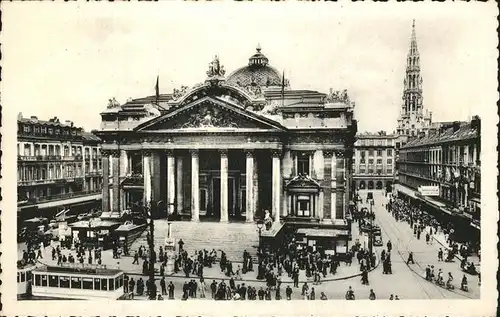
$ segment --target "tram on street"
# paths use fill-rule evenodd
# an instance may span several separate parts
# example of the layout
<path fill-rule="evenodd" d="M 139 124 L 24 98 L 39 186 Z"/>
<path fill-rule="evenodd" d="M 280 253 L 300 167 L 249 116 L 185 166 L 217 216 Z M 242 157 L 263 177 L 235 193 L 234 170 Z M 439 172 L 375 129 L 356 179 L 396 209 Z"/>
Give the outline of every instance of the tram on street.
<path fill-rule="evenodd" d="M 45 266 L 36 268 L 32 272 L 32 292 L 33 296 L 48 297 L 66 299 L 98 299 L 115 300 L 124 294 L 124 271 L 116 269 L 108 269 L 98 265 L 91 265 L 74 264 L 63 266 Z"/>
<path fill-rule="evenodd" d="M 20 268 L 18 268 L 17 273 L 17 295 L 20 296 L 24 295 L 28 293 L 28 288 L 29 282 L 27 282 L 32 280 L 32 271 L 37 267 L 34 265 L 30 265 Z"/>

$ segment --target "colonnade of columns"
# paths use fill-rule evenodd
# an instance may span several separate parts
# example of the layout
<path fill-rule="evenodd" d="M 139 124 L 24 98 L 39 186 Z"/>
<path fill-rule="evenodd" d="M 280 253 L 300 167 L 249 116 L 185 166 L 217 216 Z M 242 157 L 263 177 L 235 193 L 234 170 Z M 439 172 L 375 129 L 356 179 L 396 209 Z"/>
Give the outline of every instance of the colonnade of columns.
<path fill-rule="evenodd" d="M 103 151 L 103 212 L 110 211 L 119 212 L 123 207 L 120 197 L 125 195 L 120 187 L 120 175 L 124 176 L 124 171 L 130 163 L 128 159 L 123 157 L 127 155 L 125 151 Z M 184 157 L 175 155 L 175 150 L 165 150 L 166 160 L 167 188 L 166 202 L 168 213 L 171 214 L 182 209 L 184 204 L 183 189 L 183 179 Z M 245 197 L 246 221 L 253 222 L 255 213 L 258 206 L 256 202 L 258 198 L 258 181 L 257 166 L 253 150 L 246 150 L 246 177 L 245 182 L 246 186 Z M 272 218 L 278 222 L 281 209 L 282 192 L 281 161 L 281 151 L 272 151 Z M 220 222 L 229 222 L 229 186 L 228 182 L 229 166 L 227 150 L 219 150 L 220 158 Z M 191 166 L 191 221 L 199 221 L 200 209 L 199 150 L 190 150 Z M 142 156 L 144 196 L 143 204 L 147 205 L 153 200 L 152 179 L 152 167 L 151 156 L 155 151 L 143 151 Z M 112 204 L 110 207 L 109 158 L 111 154 L 112 164 Z"/>

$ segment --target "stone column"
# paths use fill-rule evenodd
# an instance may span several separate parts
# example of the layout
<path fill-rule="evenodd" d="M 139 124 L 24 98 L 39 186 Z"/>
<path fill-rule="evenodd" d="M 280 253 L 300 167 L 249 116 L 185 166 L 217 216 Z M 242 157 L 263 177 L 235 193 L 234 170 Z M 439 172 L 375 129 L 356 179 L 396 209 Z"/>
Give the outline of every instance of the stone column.
<path fill-rule="evenodd" d="M 280 215 L 281 191 L 281 170 L 280 163 L 281 151 L 273 151 L 272 154 L 272 216 L 275 222 L 280 220 L 279 215 Z"/>
<path fill-rule="evenodd" d="M 332 150 L 324 151 L 323 150 L 324 165 L 323 176 L 324 174 L 323 203 L 323 219 L 331 219 L 332 188 L 331 187 L 332 177 L 331 173 L 332 163 Z"/>
<path fill-rule="evenodd" d="M 338 151 L 336 154 L 337 173 L 337 178 L 336 183 L 341 187 L 337 194 L 341 197 L 338 197 L 336 209 L 336 219 L 344 219 L 345 212 L 344 207 L 345 209 L 345 180 L 344 182 L 345 174 L 345 166 L 344 152 Z"/>
<path fill-rule="evenodd" d="M 110 207 L 109 186 L 109 153 L 105 151 L 102 151 L 102 157 L 103 173 L 102 204 L 102 212 L 109 212 Z M 61 173 L 61 177 L 59 178 L 64 178 L 63 173 Z M 61 163 L 61 171 L 63 165 Z"/>
<path fill-rule="evenodd" d="M 337 171 L 336 173 L 337 167 L 337 163 L 336 152 L 332 152 L 331 163 L 331 213 L 330 215 L 332 220 L 336 219 L 337 199 L 336 194 L 336 190 L 337 181 L 336 183 L 337 175 Z"/>
<path fill-rule="evenodd" d="M 125 176 L 129 173 L 128 168 L 128 155 L 127 151 L 123 150 L 121 150 L 120 153 L 120 176 Z"/>
<path fill-rule="evenodd" d="M 318 205 L 317 206 L 318 214 L 318 218 L 322 221 L 324 217 L 324 192 L 321 190 L 319 193 L 318 199 L 317 201 Z"/>
<path fill-rule="evenodd" d="M 143 183 L 144 193 L 143 200 L 144 206 L 148 206 L 150 203 L 152 198 L 151 179 L 151 152 L 149 151 L 143 151 Z"/>
<path fill-rule="evenodd" d="M 113 151 L 112 154 L 112 167 L 113 189 L 113 195 L 112 208 L 112 212 L 116 212 L 120 213 L 121 212 L 120 207 L 120 180 L 119 182 L 120 171 L 119 158 L 120 152 L 118 151 Z"/>
<path fill-rule="evenodd" d="M 173 154 L 173 151 L 167 151 L 167 197 L 168 213 L 172 215 L 175 211 L 175 158 Z"/>
<path fill-rule="evenodd" d="M 227 150 L 220 150 L 221 159 L 220 162 L 220 187 L 221 185 L 220 194 L 220 222 L 228 222 L 228 157 Z"/>
<path fill-rule="evenodd" d="M 258 201 L 258 191 L 259 187 L 258 178 L 258 161 L 255 150 L 253 154 L 254 159 L 253 170 L 253 201 L 252 199 L 253 205 L 253 207 L 254 217 L 256 214 L 260 216 L 262 214 L 258 213 L 258 211 L 259 206 Z"/>
<path fill-rule="evenodd" d="M 177 209 L 178 213 L 182 212 L 183 210 L 183 161 L 184 157 L 182 155 L 178 155 L 176 159 L 177 163 L 176 168 L 176 191 L 177 199 L 176 197 Z"/>
<path fill-rule="evenodd" d="M 252 151 L 246 151 L 246 222 L 253 222 L 254 214 L 253 189 L 254 185 L 253 181 L 254 171 L 254 160 Z"/>
<path fill-rule="evenodd" d="M 199 154 L 198 150 L 190 150 L 191 156 L 191 166 L 192 164 L 191 173 L 191 221 L 199 221 L 199 212 L 200 200 L 199 193 L 200 195 L 199 186 Z"/>

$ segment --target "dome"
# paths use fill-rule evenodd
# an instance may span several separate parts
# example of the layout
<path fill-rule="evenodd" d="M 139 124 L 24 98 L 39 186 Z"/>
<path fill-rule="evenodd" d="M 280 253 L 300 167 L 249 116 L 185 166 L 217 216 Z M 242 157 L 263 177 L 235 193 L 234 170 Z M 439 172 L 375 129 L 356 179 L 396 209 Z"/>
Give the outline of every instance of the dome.
<path fill-rule="evenodd" d="M 281 77 L 278 71 L 274 68 L 268 65 L 269 61 L 267 57 L 261 53 L 261 49 L 259 45 L 256 53 L 250 57 L 248 65 L 238 69 L 228 76 L 225 83 L 242 87 L 257 86 L 263 87 L 276 86 L 282 86 Z"/>

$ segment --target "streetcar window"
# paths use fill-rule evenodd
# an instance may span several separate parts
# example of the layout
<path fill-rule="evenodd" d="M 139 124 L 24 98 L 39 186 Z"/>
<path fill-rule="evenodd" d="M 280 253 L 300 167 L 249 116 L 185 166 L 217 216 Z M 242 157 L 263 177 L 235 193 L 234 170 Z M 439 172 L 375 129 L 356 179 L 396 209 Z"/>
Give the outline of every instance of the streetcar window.
<path fill-rule="evenodd" d="M 94 290 L 100 290 L 100 284 L 101 286 L 100 280 L 99 278 L 94 278 Z"/>
<path fill-rule="evenodd" d="M 26 273 L 25 272 L 21 272 L 21 282 L 25 282 L 26 280 Z"/>
<path fill-rule="evenodd" d="M 109 279 L 109 290 L 114 290 L 115 286 L 114 288 L 115 285 L 114 284 L 114 279 Z"/>
<path fill-rule="evenodd" d="M 121 277 L 120 275 L 119 281 L 120 279 L 120 284 L 119 284 L 121 288 L 123 285 L 124 279 L 123 274 Z"/>
<path fill-rule="evenodd" d="M 20 273 L 17 273 L 17 283 L 21 282 L 20 281 Z"/>
<path fill-rule="evenodd" d="M 120 287 L 119 282 L 119 278 L 115 278 L 114 281 L 115 285 L 115 289 L 118 289 Z"/>
<path fill-rule="evenodd" d="M 91 278 L 82 278 L 83 289 L 89 290 L 93 290 L 93 279 Z"/>
<path fill-rule="evenodd" d="M 41 282 L 42 286 L 45 286 L 45 288 L 48 284 L 48 280 L 47 275 L 42 275 L 41 278 Z"/>
<path fill-rule="evenodd" d="M 60 284 L 59 284 L 60 286 L 58 287 L 63 288 L 70 288 L 70 281 L 69 277 L 65 276 L 60 276 L 59 278 Z"/>
<path fill-rule="evenodd" d="M 54 276 L 50 275 L 49 278 L 49 287 L 59 287 L 59 278 L 58 276 Z"/>
<path fill-rule="evenodd" d="M 81 289 L 82 287 L 82 283 L 81 278 L 76 277 L 72 277 L 71 280 L 71 288 L 74 289 L 72 288 Z"/>
<path fill-rule="evenodd" d="M 108 289 L 108 280 L 106 279 L 101 279 L 101 290 L 103 291 L 107 291 Z"/>
<path fill-rule="evenodd" d="M 35 286 L 40 286 L 41 284 L 41 276 L 37 274 L 35 274 Z"/>

